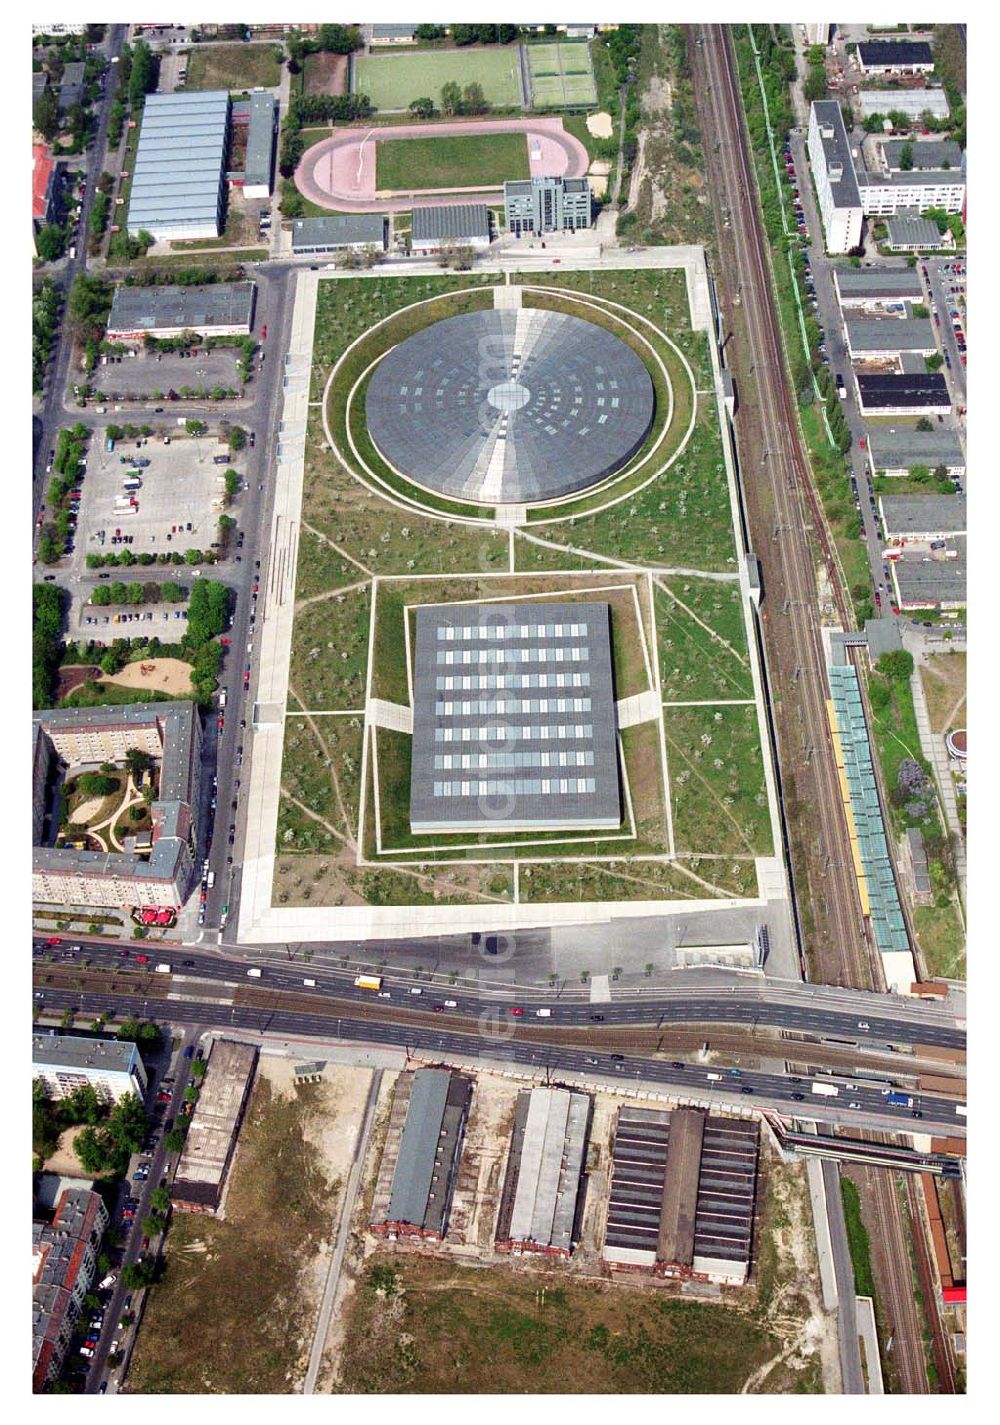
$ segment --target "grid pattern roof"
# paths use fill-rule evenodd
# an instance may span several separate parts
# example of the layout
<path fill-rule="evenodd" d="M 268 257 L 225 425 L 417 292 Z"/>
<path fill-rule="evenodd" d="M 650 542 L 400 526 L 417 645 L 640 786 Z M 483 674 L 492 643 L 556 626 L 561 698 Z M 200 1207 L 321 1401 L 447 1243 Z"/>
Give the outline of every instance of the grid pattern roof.
<path fill-rule="evenodd" d="M 443 240 L 462 242 L 473 240 L 488 241 L 490 237 L 490 225 L 489 210 L 485 204 L 470 203 L 415 207 L 412 211 L 412 242 L 415 246 L 421 242 Z"/>
<path fill-rule="evenodd" d="M 914 171 L 928 169 L 944 171 L 943 166 L 946 162 L 953 169 L 961 169 L 962 150 L 959 144 L 951 140 L 923 141 L 887 140 L 881 144 L 887 166 L 891 170 L 898 170 L 904 148 L 909 148 Z"/>
<path fill-rule="evenodd" d="M 861 865 L 868 896 L 872 929 L 877 949 L 882 953 L 910 951 L 910 945 L 889 853 L 873 763 L 868 730 L 856 670 L 852 664 L 839 664 L 828 667 L 828 676 Z"/>
<path fill-rule="evenodd" d="M 943 245 L 943 237 L 938 228 L 936 223 L 928 219 L 903 217 L 888 219 L 888 245 L 892 248 L 902 248 L 937 249 Z"/>
<path fill-rule="evenodd" d="M 132 181 L 128 220 L 129 232 L 188 226 L 218 224 L 227 147 L 230 104 L 228 90 L 214 90 L 188 93 L 152 94 L 146 97 Z"/>
<path fill-rule="evenodd" d="M 694 1109 L 650 1110 L 626 1106 L 620 1109 L 614 1142 L 611 1182 L 604 1250 L 605 1258 L 651 1266 L 658 1260 L 700 1271 L 748 1265 L 751 1256 L 759 1134 L 756 1122 L 704 1114 Z M 673 1153 L 679 1168 L 670 1171 L 672 1133 L 676 1139 Z M 683 1192 L 685 1201 L 675 1202 L 674 1195 Z M 690 1157 L 697 1149 L 697 1167 Z M 692 1120 L 701 1119 L 700 1129 Z"/>
<path fill-rule="evenodd" d="M 423 486 L 450 496 L 492 504 L 537 502 L 558 498 L 594 484 L 624 465 L 641 446 L 651 426 L 655 402 L 651 380 L 643 362 L 621 339 L 591 322 L 552 311 L 528 308 L 474 312 L 436 322 L 400 343 L 382 359 L 367 389 L 366 414 L 371 437 L 384 458 L 396 469 Z"/>
<path fill-rule="evenodd" d="M 873 319 L 848 317 L 846 321 L 847 343 L 851 354 L 888 351 L 893 352 L 913 351 L 930 352 L 937 348 L 932 322 L 925 318 L 900 319 L 891 317 Z"/>
<path fill-rule="evenodd" d="M 217 283 L 203 287 L 177 286 L 116 286 L 108 326 L 108 332 L 186 328 L 198 331 L 209 331 L 214 327 L 251 326 L 255 291 L 253 282 Z"/>
<path fill-rule="evenodd" d="M 966 460 L 957 431 L 942 427 L 929 431 L 919 431 L 912 427 L 888 429 L 874 427 L 869 431 L 869 446 L 874 469 L 893 469 L 926 466 L 933 469 L 941 465 L 951 468 L 965 468 Z"/>
<path fill-rule="evenodd" d="M 376 214 L 345 214 L 314 217 L 292 220 L 292 247 L 294 252 L 301 252 L 367 245 L 385 248 L 386 217 Z"/>
<path fill-rule="evenodd" d="M 573 1232 L 590 1108 L 589 1095 L 558 1088 L 537 1088 L 520 1095 L 527 1106 L 517 1153 L 513 1147 L 508 1172 L 516 1176 L 508 1235 L 511 1241 L 529 1242 L 570 1252 L 573 1244 Z"/>
<path fill-rule="evenodd" d="M 887 115 L 895 111 L 911 116 L 918 116 L 927 110 L 935 117 L 947 117 L 950 111 L 944 89 L 923 88 L 919 89 L 862 89 L 859 93 L 862 117 L 867 117 L 873 114 Z"/>
<path fill-rule="evenodd" d="M 621 818 L 608 603 L 543 603 L 424 606 L 417 610 L 414 661 L 414 725 L 411 780 L 411 824 L 413 831 L 618 828 Z"/>
<path fill-rule="evenodd" d="M 815 101 L 812 106 L 817 123 L 820 127 L 819 137 L 823 150 L 828 173 L 831 168 L 840 167 L 841 175 L 839 179 L 830 183 L 830 191 L 834 208 L 861 207 L 861 200 L 850 145 L 839 102 L 834 101 Z"/>

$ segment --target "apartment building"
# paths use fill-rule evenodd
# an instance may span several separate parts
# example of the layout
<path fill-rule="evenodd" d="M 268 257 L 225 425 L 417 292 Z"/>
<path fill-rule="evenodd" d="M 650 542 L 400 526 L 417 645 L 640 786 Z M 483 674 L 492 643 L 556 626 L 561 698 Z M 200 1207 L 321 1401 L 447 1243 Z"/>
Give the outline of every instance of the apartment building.
<path fill-rule="evenodd" d="M 131 1092 L 143 1100 L 147 1086 L 147 1076 L 136 1044 L 132 1041 L 86 1038 L 51 1029 L 34 1033 L 32 1041 L 32 1081 L 42 1081 L 52 1099 L 62 1099 L 84 1085 L 92 1085 L 99 1099 L 106 1103 L 116 1103 Z"/>
<path fill-rule="evenodd" d="M 863 210 L 848 136 L 839 103 L 835 101 L 818 101 L 811 104 L 808 137 L 808 152 L 818 198 L 827 251 L 831 253 L 846 253 L 862 243 Z"/>
<path fill-rule="evenodd" d="M 32 1230 L 32 1362 L 33 1392 L 39 1393 L 58 1376 L 86 1297 L 96 1277 L 98 1251 L 109 1221 L 108 1214 L 100 1195 L 83 1183 L 61 1187 L 51 1219 L 34 1219 Z"/>

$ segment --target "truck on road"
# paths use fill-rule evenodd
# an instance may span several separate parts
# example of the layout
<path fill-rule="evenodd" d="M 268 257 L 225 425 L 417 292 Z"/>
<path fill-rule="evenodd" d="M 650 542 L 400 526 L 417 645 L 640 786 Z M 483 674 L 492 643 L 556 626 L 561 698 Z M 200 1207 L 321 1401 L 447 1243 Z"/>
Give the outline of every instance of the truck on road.
<path fill-rule="evenodd" d="M 889 1105 L 912 1108 L 914 1101 L 912 1096 L 898 1091 L 883 1090 L 883 1096 Z"/>
<path fill-rule="evenodd" d="M 812 1091 L 815 1095 L 827 1097 L 834 1097 L 839 1095 L 839 1088 L 835 1085 L 824 1083 L 814 1082 L 812 1085 Z"/>
<path fill-rule="evenodd" d="M 250 968 L 247 972 L 248 977 L 257 978 L 261 978 L 262 972 L 260 968 Z"/>
<path fill-rule="evenodd" d="M 356 977 L 354 983 L 355 987 L 378 992 L 382 989 L 383 976 L 361 974 Z"/>
<path fill-rule="evenodd" d="M 169 974 L 171 971 L 171 964 L 164 962 L 156 965 L 155 968 L 155 972 Z"/>

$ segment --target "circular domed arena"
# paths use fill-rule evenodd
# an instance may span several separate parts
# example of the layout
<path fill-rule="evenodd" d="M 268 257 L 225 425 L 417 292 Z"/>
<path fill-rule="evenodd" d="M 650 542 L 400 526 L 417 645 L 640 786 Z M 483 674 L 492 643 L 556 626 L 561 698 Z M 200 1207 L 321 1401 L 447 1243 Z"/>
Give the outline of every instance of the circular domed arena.
<path fill-rule="evenodd" d="M 368 432 L 380 455 L 393 469 L 426 490 L 481 504 L 539 504 L 579 493 L 620 470 L 643 445 L 654 421 L 656 395 L 646 366 L 630 346 L 603 327 L 582 318 L 535 308 L 479 311 L 444 319 L 415 333 L 388 352 L 376 368 L 366 391 L 365 410 Z"/>

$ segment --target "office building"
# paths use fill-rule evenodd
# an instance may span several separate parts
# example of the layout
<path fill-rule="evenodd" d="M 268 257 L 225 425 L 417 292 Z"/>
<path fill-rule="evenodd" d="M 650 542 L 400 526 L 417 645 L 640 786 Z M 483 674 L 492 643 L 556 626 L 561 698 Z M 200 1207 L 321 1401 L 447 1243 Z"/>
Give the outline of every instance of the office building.
<path fill-rule="evenodd" d="M 861 244 L 863 212 L 849 141 L 839 103 L 835 101 L 818 101 L 811 104 L 808 137 L 808 151 L 817 194 L 827 250 L 831 253 L 847 253 Z"/>
<path fill-rule="evenodd" d="M 904 216 L 889 218 L 887 225 L 886 247 L 895 252 L 935 252 L 954 247 L 954 239 L 950 233 L 941 234 L 936 223 L 932 220 L 915 217 Z"/>
<path fill-rule="evenodd" d="M 245 141 L 242 168 L 229 172 L 229 180 L 242 187 L 246 199 L 268 198 L 272 188 L 278 105 L 273 95 L 265 91 L 254 91 L 249 99 L 233 101 L 231 109 L 231 120 L 234 136 L 238 133 Z"/>
<path fill-rule="evenodd" d="M 890 113 L 899 113 L 912 120 L 918 119 L 926 112 L 934 118 L 948 118 L 950 111 L 945 91 L 939 88 L 919 88 L 915 89 L 889 89 L 885 90 L 861 89 L 858 96 L 862 119 L 878 114 L 887 120 Z"/>
<path fill-rule="evenodd" d="M 923 303 L 925 298 L 919 275 L 914 269 L 906 267 L 891 268 L 875 267 L 867 268 L 835 267 L 833 271 L 835 288 L 841 308 L 869 307 L 888 311 L 905 312 L 905 303 Z"/>
<path fill-rule="evenodd" d="M 934 472 L 941 471 L 948 478 L 962 478 L 966 470 L 966 459 L 958 433 L 942 426 L 929 431 L 917 430 L 914 426 L 891 428 L 873 426 L 868 432 L 867 451 L 873 476 L 879 474 L 906 478 L 914 469 L 921 468 Z"/>
<path fill-rule="evenodd" d="M 850 316 L 845 321 L 846 343 L 850 359 L 867 360 L 894 358 L 905 352 L 926 356 L 932 355 L 937 348 L 933 325 L 928 318 L 899 318 L 888 316 L 874 319 Z"/>
<path fill-rule="evenodd" d="M 519 237 L 525 234 L 542 235 L 552 232 L 585 229 L 591 227 L 592 207 L 591 189 L 587 178 L 533 177 L 526 180 L 506 181 L 504 187 L 505 222 L 508 232 Z"/>
<path fill-rule="evenodd" d="M 856 373 L 859 396 L 859 408 L 862 414 L 881 416 L 902 415 L 909 417 L 944 415 L 951 413 L 951 401 L 944 375 L 939 372 L 925 372 L 877 374 Z"/>
<path fill-rule="evenodd" d="M 966 498 L 964 494 L 939 495 L 935 494 L 915 495 L 880 495 L 879 500 L 886 543 L 928 543 L 948 540 L 967 533 Z"/>

